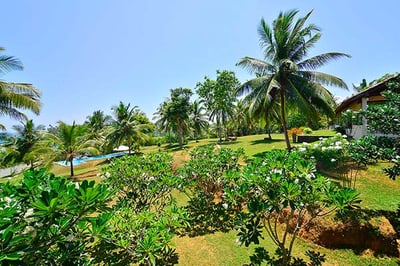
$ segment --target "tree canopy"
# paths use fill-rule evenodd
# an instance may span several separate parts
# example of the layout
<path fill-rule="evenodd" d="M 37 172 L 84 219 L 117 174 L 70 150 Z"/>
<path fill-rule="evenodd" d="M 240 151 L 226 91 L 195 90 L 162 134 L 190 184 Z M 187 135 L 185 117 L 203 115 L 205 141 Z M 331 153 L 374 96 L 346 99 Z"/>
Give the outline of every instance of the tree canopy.
<path fill-rule="evenodd" d="M 296 19 L 299 10 L 293 10 L 286 12 L 281 12 L 270 26 L 262 18 L 258 30 L 260 38 L 260 44 L 263 50 L 264 59 L 258 59 L 251 57 L 244 57 L 238 61 L 237 65 L 249 70 L 249 72 L 255 74 L 255 78 L 244 83 L 238 91 L 238 95 L 250 93 L 255 94 L 253 98 L 261 102 L 280 104 L 280 117 L 288 151 L 291 148 L 287 131 L 286 110 L 287 103 L 297 107 L 304 113 L 311 117 L 317 117 L 321 112 L 333 117 L 334 113 L 332 108 L 334 101 L 332 95 L 323 85 L 336 86 L 347 89 L 345 82 L 336 76 L 316 71 L 320 67 L 333 60 L 350 56 L 344 53 L 334 52 L 325 53 L 308 58 L 309 51 L 321 37 L 320 29 L 315 24 L 307 24 L 308 17 L 312 14 L 312 10 L 304 16 Z"/>

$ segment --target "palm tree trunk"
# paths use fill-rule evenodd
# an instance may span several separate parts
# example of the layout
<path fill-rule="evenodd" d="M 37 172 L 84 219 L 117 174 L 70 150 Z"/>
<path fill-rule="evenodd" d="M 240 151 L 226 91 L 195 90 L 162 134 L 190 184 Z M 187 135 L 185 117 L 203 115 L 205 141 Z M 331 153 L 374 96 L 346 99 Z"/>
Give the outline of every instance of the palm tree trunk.
<path fill-rule="evenodd" d="M 280 100 L 281 104 L 280 109 L 282 126 L 284 133 L 285 140 L 287 148 L 287 149 L 290 153 L 291 150 L 291 147 L 289 138 L 287 130 L 286 118 L 285 111 L 285 90 L 286 92 L 285 86 L 281 85 L 281 98 Z"/>
<path fill-rule="evenodd" d="M 70 169 L 71 179 L 74 175 L 73 160 L 73 157 L 70 161 Z"/>
<path fill-rule="evenodd" d="M 217 118 L 217 125 L 218 129 L 219 141 L 222 142 L 222 130 L 221 121 L 220 123 L 219 118 Z"/>
<path fill-rule="evenodd" d="M 183 147 L 183 130 L 181 125 L 178 130 L 178 139 L 179 145 L 182 150 Z"/>
<path fill-rule="evenodd" d="M 266 122 L 265 127 L 266 132 L 268 135 L 268 139 L 270 140 L 272 139 L 270 125 L 270 121 L 268 115 L 268 110 L 266 111 L 265 122 Z"/>

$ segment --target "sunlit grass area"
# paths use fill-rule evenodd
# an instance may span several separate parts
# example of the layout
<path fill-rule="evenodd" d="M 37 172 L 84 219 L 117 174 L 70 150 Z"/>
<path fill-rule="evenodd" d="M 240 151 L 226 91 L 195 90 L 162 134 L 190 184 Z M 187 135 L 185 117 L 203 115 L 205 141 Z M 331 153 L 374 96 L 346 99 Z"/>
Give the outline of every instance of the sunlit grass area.
<path fill-rule="evenodd" d="M 387 163 L 378 163 L 380 164 L 372 165 L 368 166 L 368 169 L 360 172 L 357 184 L 357 189 L 360 193 L 360 197 L 362 200 L 362 207 L 366 209 L 380 210 L 389 211 L 395 211 L 398 207 L 400 203 L 400 179 L 393 180 L 384 175 L 382 169 L 387 167 L 390 165 Z"/>

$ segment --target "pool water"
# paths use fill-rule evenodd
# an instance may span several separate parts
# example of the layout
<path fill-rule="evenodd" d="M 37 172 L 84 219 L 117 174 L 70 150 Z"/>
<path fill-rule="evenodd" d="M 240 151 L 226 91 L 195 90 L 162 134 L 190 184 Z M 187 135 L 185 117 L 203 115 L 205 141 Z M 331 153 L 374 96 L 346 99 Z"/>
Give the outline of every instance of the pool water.
<path fill-rule="evenodd" d="M 74 158 L 72 162 L 74 166 L 77 165 L 81 164 L 85 162 L 90 161 L 102 159 L 106 159 L 110 158 L 119 157 L 124 155 L 128 153 L 126 152 L 121 152 L 119 153 L 115 153 L 104 155 L 95 156 L 79 158 Z M 63 166 L 70 166 L 70 163 L 67 161 L 57 161 L 56 163 Z"/>

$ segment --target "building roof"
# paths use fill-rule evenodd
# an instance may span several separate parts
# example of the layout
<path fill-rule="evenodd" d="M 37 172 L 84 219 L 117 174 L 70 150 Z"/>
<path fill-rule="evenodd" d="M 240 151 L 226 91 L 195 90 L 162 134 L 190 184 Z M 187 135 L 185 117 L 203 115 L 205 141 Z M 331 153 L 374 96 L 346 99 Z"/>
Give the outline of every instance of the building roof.
<path fill-rule="evenodd" d="M 363 98 L 373 96 L 380 95 L 382 91 L 388 90 L 387 83 L 388 82 L 397 78 L 400 76 L 400 73 L 397 73 L 392 76 L 380 82 L 373 85 L 367 89 L 351 96 L 342 101 L 339 105 L 335 110 L 335 113 L 338 114 L 348 109 L 352 104 L 357 102 L 361 100 Z"/>

